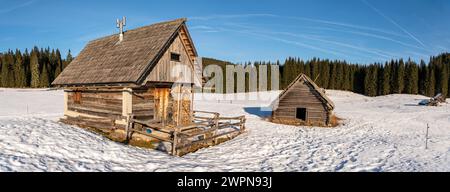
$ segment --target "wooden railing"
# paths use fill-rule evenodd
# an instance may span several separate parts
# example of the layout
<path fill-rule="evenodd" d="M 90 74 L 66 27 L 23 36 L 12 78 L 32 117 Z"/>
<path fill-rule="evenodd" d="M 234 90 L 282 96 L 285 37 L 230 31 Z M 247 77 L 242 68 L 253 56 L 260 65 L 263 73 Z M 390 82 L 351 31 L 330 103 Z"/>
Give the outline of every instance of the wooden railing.
<path fill-rule="evenodd" d="M 219 113 L 200 111 L 194 111 L 193 120 L 192 124 L 189 125 L 173 127 L 170 129 L 161 126 L 158 121 L 146 122 L 137 120 L 131 115 L 128 119 L 128 123 L 126 131 L 127 133 L 127 138 L 128 140 L 133 132 L 134 132 L 153 138 L 163 141 L 170 142 L 173 146 L 171 151 L 172 155 L 180 156 L 186 149 L 194 147 L 197 145 L 202 145 L 198 149 L 202 146 L 211 146 L 216 144 L 220 138 L 225 138 L 222 140 L 228 140 L 244 132 L 246 119 L 245 116 L 233 117 L 220 117 Z M 155 134 L 148 133 L 134 128 L 137 123 L 145 128 L 148 128 L 166 135 L 166 137 L 162 137 Z"/>

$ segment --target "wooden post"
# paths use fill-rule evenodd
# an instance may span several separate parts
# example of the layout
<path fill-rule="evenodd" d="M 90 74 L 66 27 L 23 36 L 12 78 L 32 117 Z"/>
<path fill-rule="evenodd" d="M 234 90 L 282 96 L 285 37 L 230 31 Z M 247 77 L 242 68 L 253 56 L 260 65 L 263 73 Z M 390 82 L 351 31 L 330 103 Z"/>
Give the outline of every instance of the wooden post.
<path fill-rule="evenodd" d="M 127 116 L 132 113 L 132 106 L 133 90 L 130 88 L 124 88 L 122 94 L 122 114 L 123 116 Z"/>
<path fill-rule="evenodd" d="M 243 133 L 245 130 L 245 124 L 246 120 L 245 116 L 244 116 L 240 118 L 240 124 L 241 122 L 240 127 L 240 133 Z"/>
<path fill-rule="evenodd" d="M 217 129 L 219 126 L 219 114 L 215 114 L 214 119 L 214 124 Z"/>
<path fill-rule="evenodd" d="M 181 125 L 182 118 L 181 115 L 181 109 L 183 104 L 182 101 L 182 89 L 181 84 L 176 88 L 178 88 L 177 101 L 177 121 L 176 125 L 178 126 Z"/>
<path fill-rule="evenodd" d="M 64 115 L 67 115 L 68 111 L 68 99 L 69 101 L 68 97 L 68 93 L 65 89 L 64 92 Z M 29 111 L 28 110 L 28 104 L 27 107 L 27 115 Z"/>
<path fill-rule="evenodd" d="M 333 119 L 331 119 L 333 115 L 333 114 L 331 110 L 329 110 L 327 111 L 326 126 L 333 126 L 331 124 L 331 120 Z"/>
<path fill-rule="evenodd" d="M 217 112 L 214 116 L 214 129 L 215 129 L 212 133 L 212 137 L 215 137 L 217 132 L 218 132 L 219 126 L 219 116 L 220 116 Z M 212 141 L 213 143 L 214 146 L 216 144 L 218 140 L 216 139 L 215 139 Z"/>
<path fill-rule="evenodd" d="M 131 122 L 130 123 L 131 119 L 129 115 L 128 115 L 126 119 L 127 123 L 126 128 L 126 141 L 130 140 L 129 139 L 130 124 Z"/>
<path fill-rule="evenodd" d="M 429 124 L 427 124 L 426 138 L 425 148 L 427 151 L 428 147 L 428 139 L 429 135 L 428 137 L 429 133 Z"/>
<path fill-rule="evenodd" d="M 172 151 L 172 155 L 176 156 L 177 154 L 177 150 L 176 150 L 178 143 L 178 128 L 175 128 L 174 133 L 173 131 L 173 136 Z"/>

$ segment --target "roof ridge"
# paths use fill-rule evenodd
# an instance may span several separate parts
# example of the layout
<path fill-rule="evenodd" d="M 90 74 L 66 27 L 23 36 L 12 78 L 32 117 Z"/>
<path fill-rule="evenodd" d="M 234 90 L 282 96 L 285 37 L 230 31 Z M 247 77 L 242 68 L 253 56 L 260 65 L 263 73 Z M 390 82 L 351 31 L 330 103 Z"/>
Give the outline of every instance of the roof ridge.
<path fill-rule="evenodd" d="M 159 25 L 172 23 L 181 22 L 183 23 L 187 21 L 187 18 L 180 18 L 176 19 L 168 21 L 164 21 L 156 23 L 155 23 L 148 25 L 139 27 L 129 30 L 125 31 L 127 32 L 128 31 L 132 31 L 139 30 L 140 29 L 149 27 Z"/>
<path fill-rule="evenodd" d="M 145 28 L 152 27 L 157 26 L 155 25 L 160 25 L 172 23 L 181 22 L 180 24 L 187 22 L 187 18 L 180 18 L 176 19 L 168 21 L 163 21 L 156 23 L 135 28 L 128 30 L 127 30 L 123 33 L 137 31 Z M 94 42 L 101 40 L 107 39 L 108 38 L 113 37 L 119 34 L 120 33 L 114 33 L 109 35 L 95 39 L 89 41 L 88 44 Z"/>
<path fill-rule="evenodd" d="M 328 98 L 328 96 L 319 89 L 323 89 L 320 87 L 311 79 L 305 74 L 304 73 L 300 73 L 279 95 L 278 97 L 271 105 L 273 108 L 274 103 L 282 99 L 290 88 L 293 86 L 300 80 L 303 78 L 310 84 L 313 86 L 313 87 L 324 100 L 329 104 L 331 108 L 333 108 L 335 107 L 333 102 Z"/>

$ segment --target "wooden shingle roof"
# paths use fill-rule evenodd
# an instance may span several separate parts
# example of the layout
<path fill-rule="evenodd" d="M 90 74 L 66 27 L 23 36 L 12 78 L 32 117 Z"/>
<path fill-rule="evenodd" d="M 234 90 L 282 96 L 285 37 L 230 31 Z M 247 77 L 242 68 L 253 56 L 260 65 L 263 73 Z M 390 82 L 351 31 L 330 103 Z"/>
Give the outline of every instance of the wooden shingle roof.
<path fill-rule="evenodd" d="M 314 91 L 319 97 L 325 105 L 329 110 L 333 110 L 335 107 L 334 103 L 332 101 L 318 85 L 312 80 L 307 76 L 304 74 L 300 74 L 279 96 L 278 99 L 271 104 L 272 108 L 273 107 L 277 106 L 275 104 L 283 99 L 294 85 L 300 81 L 304 81 L 312 87 Z"/>
<path fill-rule="evenodd" d="M 98 85 L 127 84 L 142 84 L 145 77 L 157 62 L 177 36 L 179 30 L 185 26 L 186 19 L 178 19 L 176 20 L 159 23 L 131 30 L 125 31 L 123 41 L 119 41 L 119 35 L 117 34 L 91 41 L 54 81 L 51 85 L 60 86 Z"/>

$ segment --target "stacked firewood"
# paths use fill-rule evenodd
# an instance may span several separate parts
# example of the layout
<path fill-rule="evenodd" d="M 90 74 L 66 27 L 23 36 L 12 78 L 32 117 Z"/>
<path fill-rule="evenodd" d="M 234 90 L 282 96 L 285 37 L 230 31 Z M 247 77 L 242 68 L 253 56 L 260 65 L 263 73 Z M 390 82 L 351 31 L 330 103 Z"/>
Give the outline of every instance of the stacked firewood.
<path fill-rule="evenodd" d="M 421 105 L 434 106 L 439 106 L 440 103 L 446 103 L 446 97 L 440 93 L 438 94 L 434 97 L 430 99 L 425 102 L 424 101 L 420 103 Z"/>

